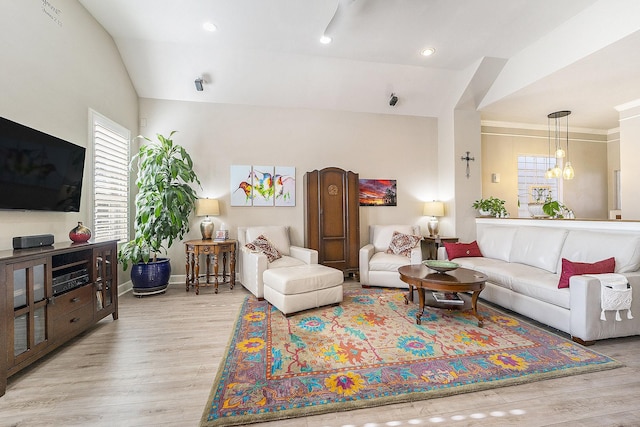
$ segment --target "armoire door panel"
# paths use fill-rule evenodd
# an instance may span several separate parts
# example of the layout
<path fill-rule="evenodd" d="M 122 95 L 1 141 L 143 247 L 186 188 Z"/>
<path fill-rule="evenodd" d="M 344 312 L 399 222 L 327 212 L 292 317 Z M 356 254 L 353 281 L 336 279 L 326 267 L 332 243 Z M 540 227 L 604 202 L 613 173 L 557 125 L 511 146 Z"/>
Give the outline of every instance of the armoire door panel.
<path fill-rule="evenodd" d="M 327 168 L 306 173 L 304 178 L 305 196 L 305 244 L 309 247 L 318 251 L 319 262 L 325 265 L 340 269 L 347 273 L 357 272 L 358 268 L 359 234 L 359 226 L 358 175 L 338 168 Z"/>
<path fill-rule="evenodd" d="M 339 262 L 346 263 L 346 248 L 344 239 L 323 239 L 323 262 Z"/>

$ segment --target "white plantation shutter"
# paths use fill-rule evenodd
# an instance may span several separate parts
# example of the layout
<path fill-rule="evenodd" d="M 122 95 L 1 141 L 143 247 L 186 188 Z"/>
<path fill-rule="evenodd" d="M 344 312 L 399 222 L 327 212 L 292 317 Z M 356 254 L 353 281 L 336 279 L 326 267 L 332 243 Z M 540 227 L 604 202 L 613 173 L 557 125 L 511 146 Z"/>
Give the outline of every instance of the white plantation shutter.
<path fill-rule="evenodd" d="M 93 235 L 95 241 L 116 239 L 120 241 L 128 241 L 129 219 L 129 205 L 128 201 L 129 187 L 129 147 L 130 131 L 93 111 L 92 118 L 93 127 L 94 167 L 94 225 Z"/>
<path fill-rule="evenodd" d="M 556 163 L 556 158 L 538 155 L 518 155 L 517 159 L 518 173 L 518 198 L 519 204 L 518 213 L 518 217 L 529 217 L 528 204 L 531 199 L 531 188 L 536 186 L 547 187 L 551 190 L 553 199 L 562 201 L 562 179 L 549 179 L 545 178 L 545 172 L 549 167 L 553 167 Z"/>

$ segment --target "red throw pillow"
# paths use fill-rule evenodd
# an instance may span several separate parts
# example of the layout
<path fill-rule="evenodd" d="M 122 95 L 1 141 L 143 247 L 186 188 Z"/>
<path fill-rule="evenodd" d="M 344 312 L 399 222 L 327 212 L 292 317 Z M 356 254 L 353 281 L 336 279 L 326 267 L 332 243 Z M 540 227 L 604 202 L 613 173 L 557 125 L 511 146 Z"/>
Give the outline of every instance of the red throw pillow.
<path fill-rule="evenodd" d="M 448 259 L 451 260 L 462 257 L 481 257 L 483 256 L 478 246 L 477 241 L 474 241 L 470 243 L 451 243 L 443 242 L 444 245 L 447 252 Z"/>
<path fill-rule="evenodd" d="M 593 263 L 572 262 L 562 257 L 562 270 L 558 285 L 558 288 L 569 288 L 569 281 L 570 277 L 575 275 L 590 274 L 613 273 L 615 269 L 615 258 L 613 257 Z"/>

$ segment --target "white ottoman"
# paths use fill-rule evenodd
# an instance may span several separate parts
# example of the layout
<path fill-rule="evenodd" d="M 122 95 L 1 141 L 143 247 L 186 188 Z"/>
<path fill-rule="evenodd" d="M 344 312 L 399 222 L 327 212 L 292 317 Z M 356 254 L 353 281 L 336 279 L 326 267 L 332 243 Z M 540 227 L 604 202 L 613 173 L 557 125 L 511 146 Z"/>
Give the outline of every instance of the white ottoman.
<path fill-rule="evenodd" d="M 264 291 L 264 298 L 287 316 L 300 311 L 332 304 L 339 304 L 343 299 L 343 272 L 333 268 L 318 264 L 268 269 L 263 273 Z"/>

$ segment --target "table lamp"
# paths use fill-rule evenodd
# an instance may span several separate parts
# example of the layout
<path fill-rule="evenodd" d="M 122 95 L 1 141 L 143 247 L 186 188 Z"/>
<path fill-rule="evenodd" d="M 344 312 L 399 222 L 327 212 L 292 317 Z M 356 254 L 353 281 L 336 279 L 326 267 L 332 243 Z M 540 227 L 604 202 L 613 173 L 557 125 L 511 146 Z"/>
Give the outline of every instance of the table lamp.
<path fill-rule="evenodd" d="M 196 216 L 206 216 L 200 223 L 200 228 L 203 240 L 209 240 L 212 238 L 214 227 L 214 223 L 208 216 L 217 216 L 220 214 L 219 203 L 218 199 L 210 199 L 206 198 L 196 200 Z"/>
<path fill-rule="evenodd" d="M 433 201 L 431 202 L 425 202 L 424 206 L 423 215 L 431 217 L 428 221 L 428 230 L 430 236 L 438 236 L 439 230 L 439 223 L 437 217 L 444 216 L 444 203 L 437 201 Z"/>

